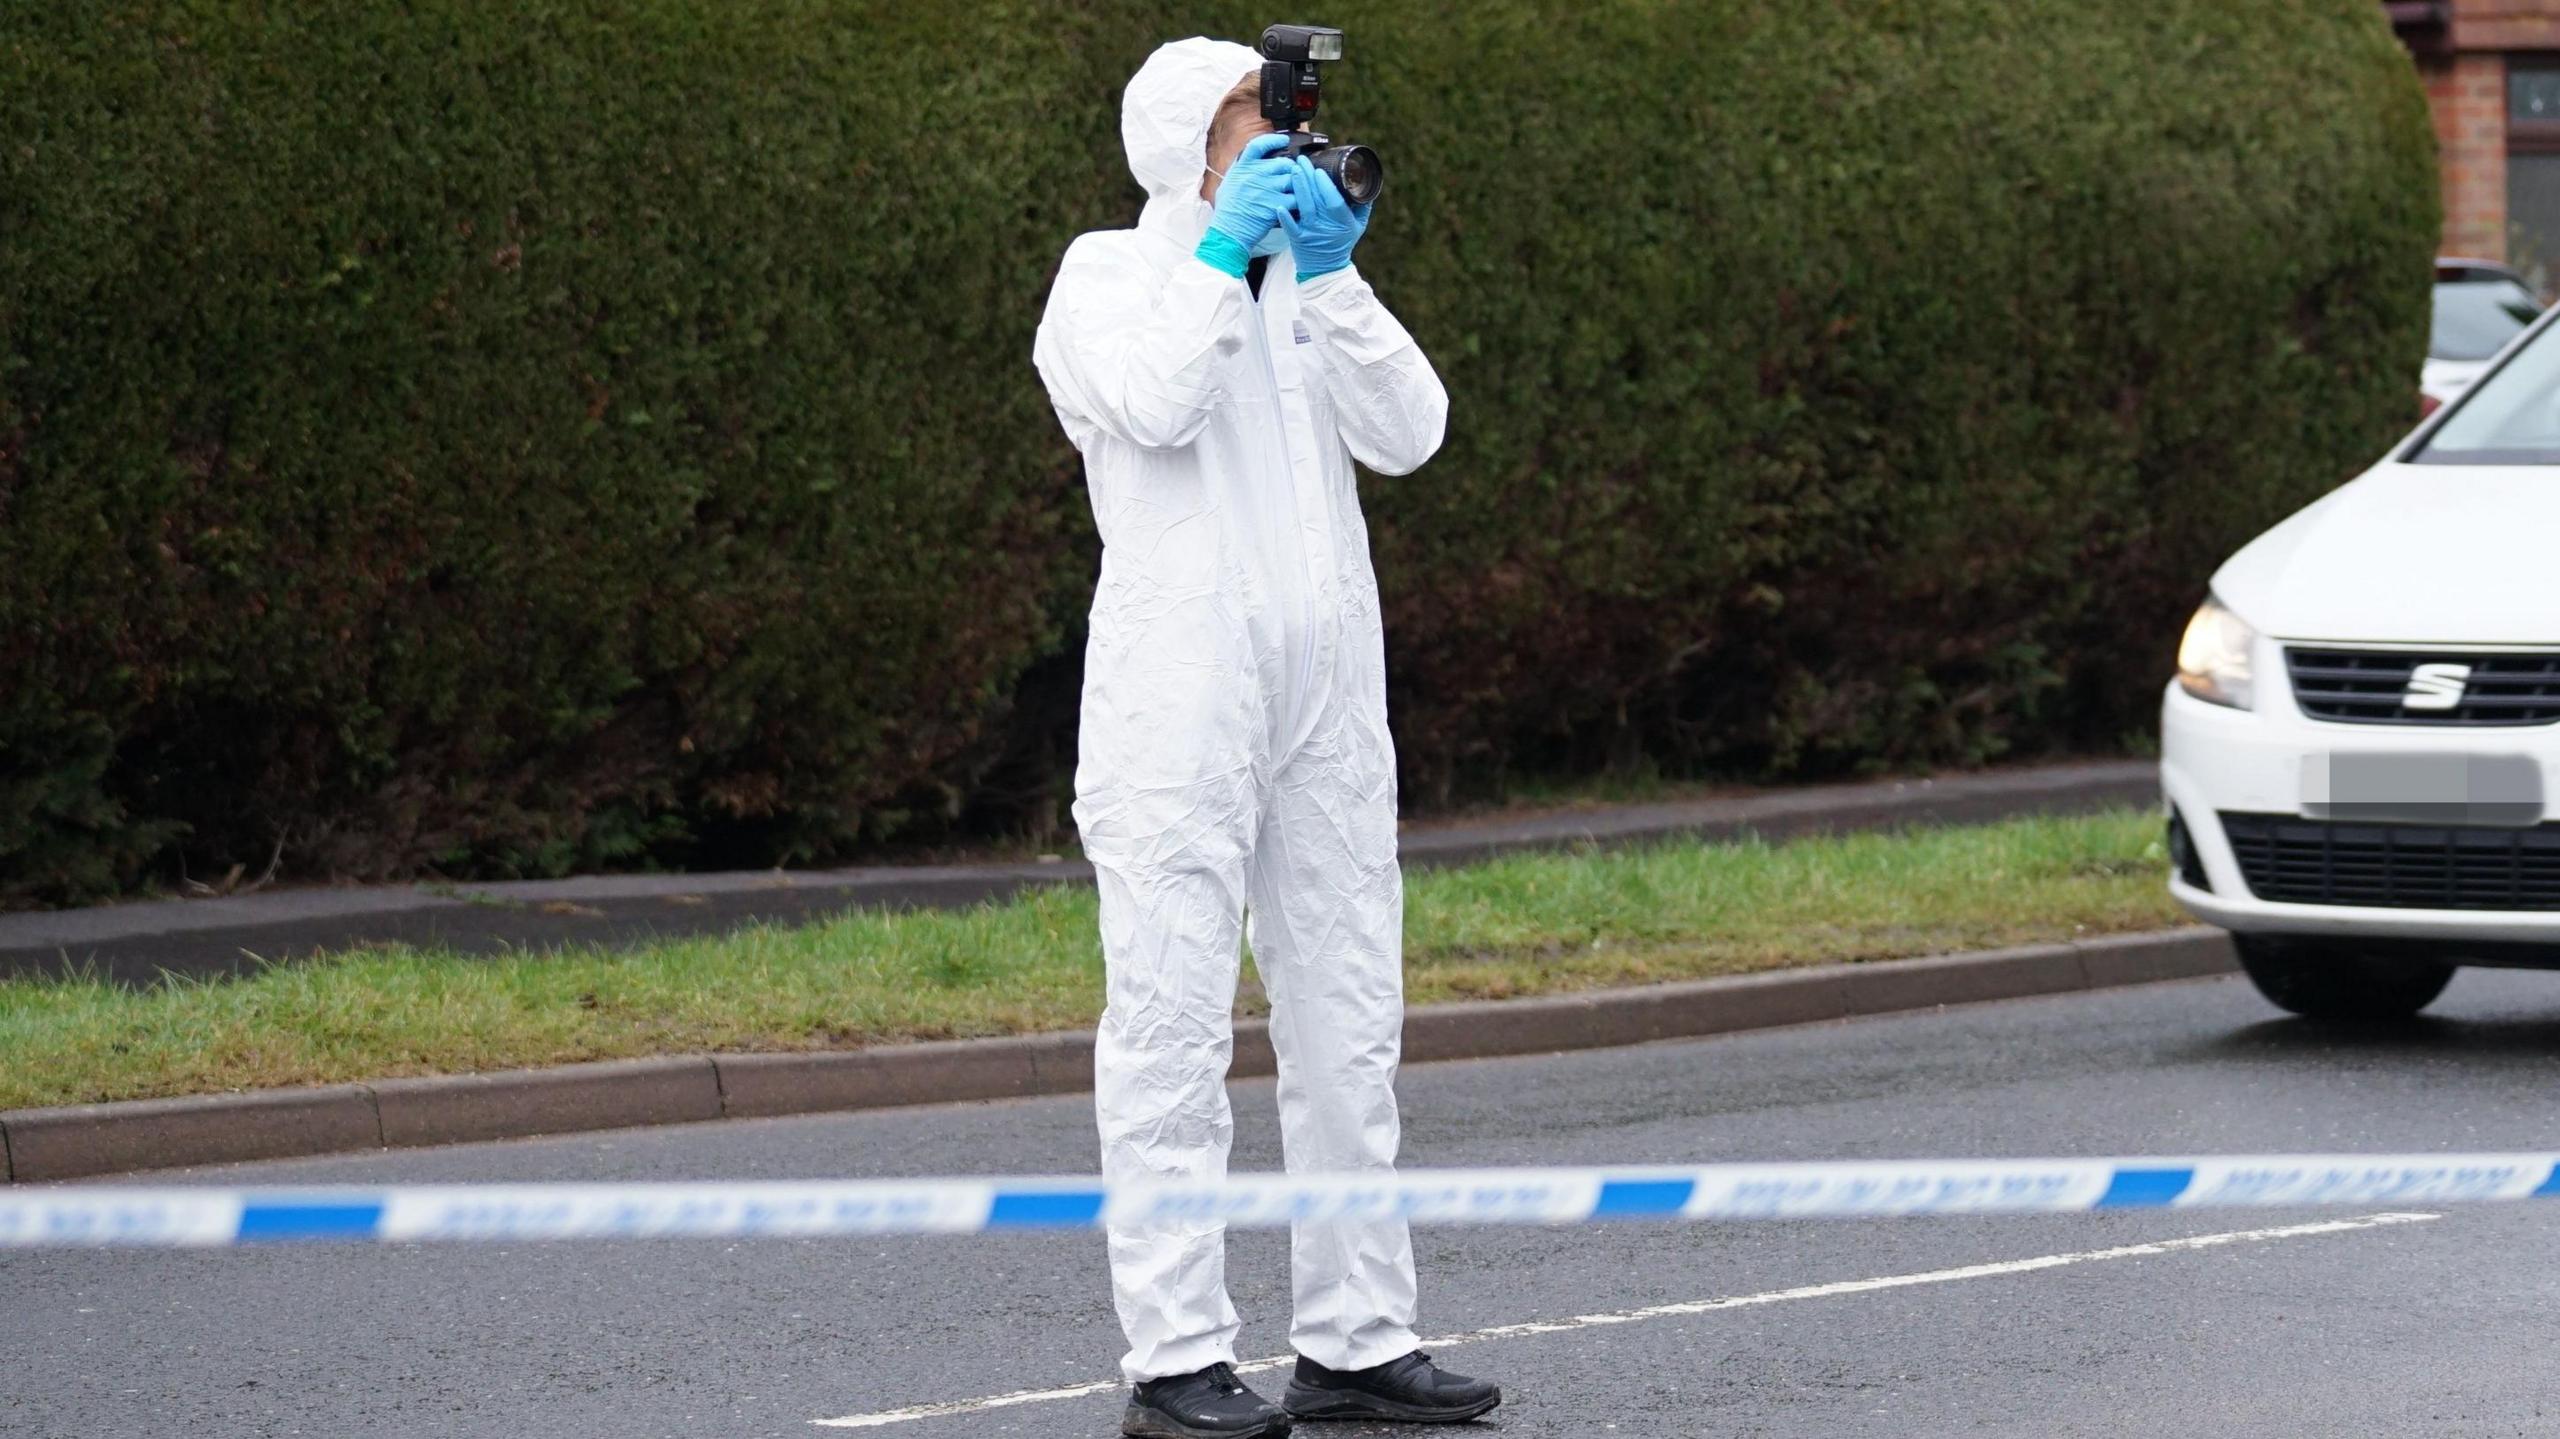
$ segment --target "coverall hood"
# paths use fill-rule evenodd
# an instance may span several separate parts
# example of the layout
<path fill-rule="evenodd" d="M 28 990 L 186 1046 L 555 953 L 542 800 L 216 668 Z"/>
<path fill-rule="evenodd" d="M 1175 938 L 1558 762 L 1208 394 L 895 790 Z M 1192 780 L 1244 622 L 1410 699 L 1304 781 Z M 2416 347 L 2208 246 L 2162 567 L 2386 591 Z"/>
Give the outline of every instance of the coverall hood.
<path fill-rule="evenodd" d="M 1198 195 L 1206 170 L 1206 149 L 1210 127 L 1220 101 L 1241 79 L 1257 70 L 1261 61 L 1255 51 L 1235 42 L 1193 37 L 1164 44 L 1155 50 L 1132 77 L 1123 96 L 1122 134 L 1131 172 L 1149 196 L 1143 226 L 1167 228 L 1195 241 L 1205 229 L 1211 206 Z"/>

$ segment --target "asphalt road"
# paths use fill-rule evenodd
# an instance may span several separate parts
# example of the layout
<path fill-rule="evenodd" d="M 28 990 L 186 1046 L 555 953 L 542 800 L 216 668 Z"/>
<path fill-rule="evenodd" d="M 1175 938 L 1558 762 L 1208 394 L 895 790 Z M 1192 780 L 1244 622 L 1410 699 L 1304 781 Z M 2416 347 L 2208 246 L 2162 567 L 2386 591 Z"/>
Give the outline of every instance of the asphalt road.
<path fill-rule="evenodd" d="M 1418 1230 L 1429 1335 L 1546 1321 L 1549 1330 L 1438 1346 L 1451 1367 L 1500 1377 L 1510 1400 L 1478 1433 L 1523 1436 L 2527 1435 L 2560 1425 L 2560 1208 L 2515 1205 L 2427 1210 L 2264 1210 L 1742 1225 Z M 812 1423 L 1109 1380 L 1118 1349 L 1098 1239 L 1078 1234 L 920 1240 L 321 1249 L 0 1255 L 0 1435 L 485 1436 L 494 1439 L 1114 1434 L 1116 1390 L 841 1430 Z M 2458 979 L 2435 1020 L 2402 1038 L 2339 1036 L 2280 1019 L 2237 980 L 2204 981 L 1614 1051 L 1414 1067 L 1405 1076 L 1409 1161 L 1431 1165 L 1850 1157 L 2559 1147 L 2560 976 L 2473 971 Z M 1090 1170 L 1087 1101 L 1063 1098 L 705 1126 L 239 1167 L 193 1177 L 241 1182 L 761 1177 Z M 1284 1239 L 1256 1232 L 1233 1239 L 1230 1268 L 1251 1360 L 1285 1349 Z M 1276 1165 L 1270 1086 L 1237 1084 L 1240 1168 Z"/>

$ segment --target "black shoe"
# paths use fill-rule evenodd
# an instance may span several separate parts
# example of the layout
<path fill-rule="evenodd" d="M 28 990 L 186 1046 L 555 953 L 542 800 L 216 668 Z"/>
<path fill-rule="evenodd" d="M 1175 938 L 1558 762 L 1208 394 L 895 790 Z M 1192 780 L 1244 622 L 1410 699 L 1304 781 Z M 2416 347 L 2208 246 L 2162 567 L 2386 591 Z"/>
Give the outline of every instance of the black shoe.
<path fill-rule="evenodd" d="M 1147 1439 L 1257 1439 L 1288 1434 L 1293 1424 L 1289 1414 L 1240 1383 L 1230 1365 L 1221 1363 L 1191 1374 L 1154 1379 L 1138 1384 L 1133 1390 L 1122 1421 L 1122 1434 Z"/>
<path fill-rule="evenodd" d="M 1360 1371 L 1334 1371 L 1300 1356 L 1283 1402 L 1288 1413 L 1302 1419 L 1382 1419 L 1424 1423 L 1453 1423 L 1474 1419 L 1493 1410 L 1501 1401 L 1500 1388 L 1491 1382 L 1467 1378 L 1438 1369 L 1426 1355 L 1418 1352 Z"/>

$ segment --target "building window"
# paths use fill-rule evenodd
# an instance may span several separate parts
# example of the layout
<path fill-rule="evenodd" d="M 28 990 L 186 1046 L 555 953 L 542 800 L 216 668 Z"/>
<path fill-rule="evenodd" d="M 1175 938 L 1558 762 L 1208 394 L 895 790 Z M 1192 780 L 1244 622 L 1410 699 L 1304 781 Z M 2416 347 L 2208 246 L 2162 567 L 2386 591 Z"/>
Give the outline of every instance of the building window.
<path fill-rule="evenodd" d="M 2508 62 L 2507 236 L 2509 261 L 2525 273 L 2537 289 L 2549 294 L 2560 275 L 2560 57 L 2516 57 Z"/>

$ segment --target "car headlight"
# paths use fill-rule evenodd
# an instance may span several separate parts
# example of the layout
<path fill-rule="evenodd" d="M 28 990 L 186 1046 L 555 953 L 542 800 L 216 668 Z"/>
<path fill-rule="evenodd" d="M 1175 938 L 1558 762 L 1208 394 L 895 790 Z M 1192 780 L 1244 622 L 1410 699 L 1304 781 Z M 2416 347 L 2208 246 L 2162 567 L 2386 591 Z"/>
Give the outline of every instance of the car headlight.
<path fill-rule="evenodd" d="M 2178 656 L 2178 682 L 2189 694 L 2206 701 L 2245 710 L 2253 707 L 2251 655 L 2255 634 L 2250 626 L 2210 596 L 2190 619 L 2180 644 Z"/>

